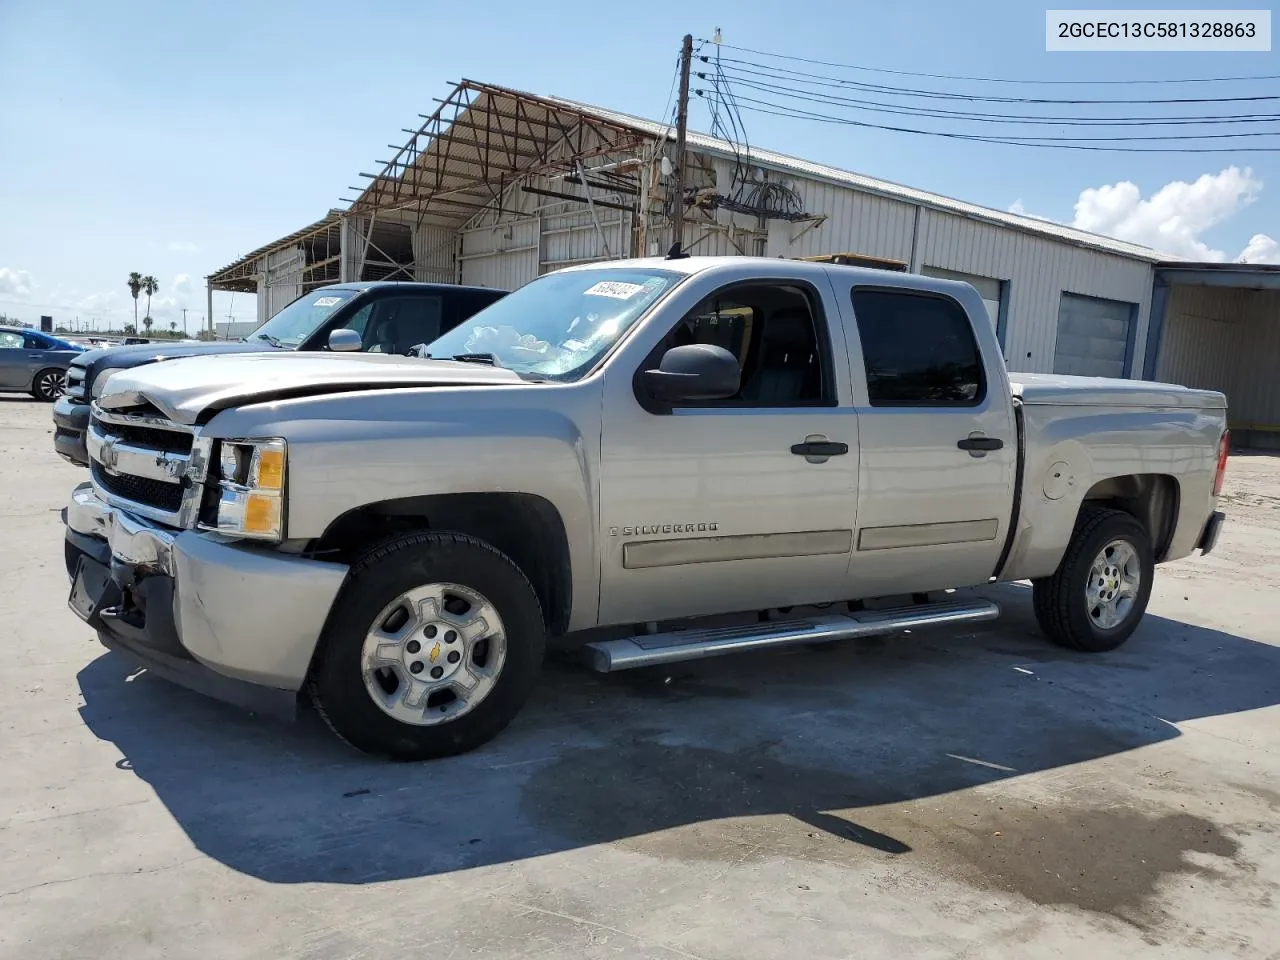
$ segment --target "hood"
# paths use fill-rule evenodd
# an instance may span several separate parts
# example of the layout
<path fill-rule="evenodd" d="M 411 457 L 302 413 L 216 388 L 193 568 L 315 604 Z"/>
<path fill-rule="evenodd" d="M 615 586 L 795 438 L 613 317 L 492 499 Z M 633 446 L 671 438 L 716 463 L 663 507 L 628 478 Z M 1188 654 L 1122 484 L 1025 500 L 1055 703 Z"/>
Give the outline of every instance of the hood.
<path fill-rule="evenodd" d="M 1149 381 L 1049 374 L 1009 373 L 1012 394 L 1026 404 L 1050 404 L 1054 405 L 1213 409 L 1226 409 L 1226 397 L 1218 391 L 1193 389 L 1178 385 Z"/>
<path fill-rule="evenodd" d="M 242 404 L 350 391 L 441 386 L 501 386 L 527 383 L 510 370 L 472 363 L 359 353 L 303 352 L 278 351 L 271 353 L 245 353 L 227 356 L 193 356 L 162 363 L 150 364 L 113 374 L 97 403 L 105 409 L 121 409 L 151 404 L 172 420 L 188 424 L 200 423 L 203 414 Z"/>
<path fill-rule="evenodd" d="M 76 357 L 75 365 L 89 368 L 91 372 L 107 368 L 129 368 L 161 360 L 168 360 L 184 357 L 233 353 L 259 353 L 272 351 L 272 347 L 264 341 L 249 342 L 233 341 L 215 341 L 190 343 L 177 342 L 141 344 L 90 349 Z"/>

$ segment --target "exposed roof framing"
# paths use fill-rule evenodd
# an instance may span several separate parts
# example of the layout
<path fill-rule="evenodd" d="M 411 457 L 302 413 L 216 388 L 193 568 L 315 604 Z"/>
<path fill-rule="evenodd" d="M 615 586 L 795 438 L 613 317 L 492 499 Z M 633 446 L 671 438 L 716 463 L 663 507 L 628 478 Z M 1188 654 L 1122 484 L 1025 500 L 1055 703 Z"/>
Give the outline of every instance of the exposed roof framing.
<path fill-rule="evenodd" d="M 284 237 L 258 248 L 207 276 L 208 285 L 215 290 L 235 292 L 256 292 L 260 259 L 278 251 L 301 244 L 321 246 L 331 250 L 332 254 L 315 258 L 306 271 L 313 271 L 331 262 L 336 263 L 340 247 L 341 211 L 331 210 L 324 218 Z"/>
<path fill-rule="evenodd" d="M 632 125 L 616 122 L 555 100 L 463 79 L 416 130 L 407 130 L 412 136 L 376 174 L 361 174 L 371 182 L 350 205 L 351 216 L 379 216 L 397 211 L 421 221 L 460 226 L 482 209 L 500 205 L 505 191 L 512 183 L 540 174 L 576 172 L 581 161 L 634 150 L 653 136 Z"/>

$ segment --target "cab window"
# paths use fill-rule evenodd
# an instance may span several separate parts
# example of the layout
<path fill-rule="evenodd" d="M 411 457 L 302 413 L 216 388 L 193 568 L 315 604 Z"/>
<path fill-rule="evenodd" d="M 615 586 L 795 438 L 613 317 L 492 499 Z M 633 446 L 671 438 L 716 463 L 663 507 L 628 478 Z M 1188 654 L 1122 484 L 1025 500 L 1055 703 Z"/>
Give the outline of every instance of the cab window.
<path fill-rule="evenodd" d="M 750 284 L 728 288 L 707 297 L 682 318 L 669 334 L 659 352 L 685 344 L 713 344 L 728 350 L 737 358 L 741 374 L 741 386 L 735 397 L 695 405 L 700 406 L 788 406 L 823 405 L 835 400 L 825 336 L 819 336 L 821 322 L 810 293 L 790 284 Z"/>

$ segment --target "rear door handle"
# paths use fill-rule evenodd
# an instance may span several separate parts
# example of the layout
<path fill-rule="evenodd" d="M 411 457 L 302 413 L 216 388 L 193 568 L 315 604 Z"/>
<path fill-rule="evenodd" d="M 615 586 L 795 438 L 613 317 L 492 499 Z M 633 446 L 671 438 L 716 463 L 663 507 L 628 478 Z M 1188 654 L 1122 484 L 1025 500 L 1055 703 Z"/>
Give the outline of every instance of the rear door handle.
<path fill-rule="evenodd" d="M 825 441 L 808 441 L 790 446 L 791 453 L 800 456 L 826 457 L 847 454 L 849 449 L 847 444 L 841 442 Z"/>
<path fill-rule="evenodd" d="M 1003 446 L 1003 442 L 1000 438 L 978 437 L 967 437 L 956 442 L 959 449 L 970 451 L 992 451 L 1001 449 Z"/>

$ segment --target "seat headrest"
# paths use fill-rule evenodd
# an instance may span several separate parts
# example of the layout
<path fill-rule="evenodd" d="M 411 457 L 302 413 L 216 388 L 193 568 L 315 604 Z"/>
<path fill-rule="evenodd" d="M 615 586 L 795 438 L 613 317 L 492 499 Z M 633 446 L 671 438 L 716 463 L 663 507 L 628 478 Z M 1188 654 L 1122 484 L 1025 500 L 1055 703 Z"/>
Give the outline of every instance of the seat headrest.
<path fill-rule="evenodd" d="M 809 311 L 804 309 L 784 309 L 776 312 L 767 320 L 763 334 L 763 345 L 768 347 L 798 349 L 811 347 L 814 340 L 813 324 Z"/>

